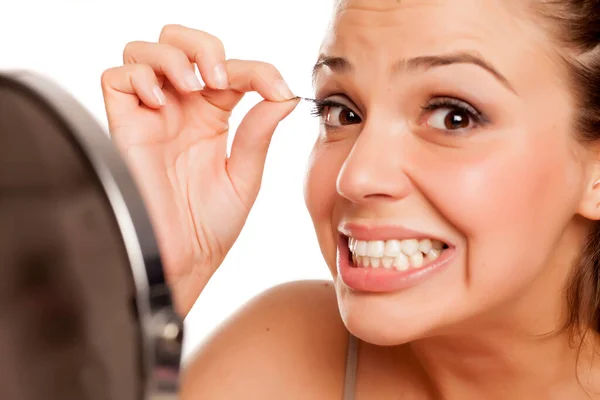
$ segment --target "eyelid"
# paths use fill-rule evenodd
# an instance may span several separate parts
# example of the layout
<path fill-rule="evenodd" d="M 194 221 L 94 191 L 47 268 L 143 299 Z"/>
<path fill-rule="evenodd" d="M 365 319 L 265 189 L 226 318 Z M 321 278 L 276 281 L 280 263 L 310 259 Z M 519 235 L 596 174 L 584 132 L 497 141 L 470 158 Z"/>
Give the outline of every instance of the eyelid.
<path fill-rule="evenodd" d="M 437 96 L 429 100 L 428 103 L 421 107 L 423 111 L 432 112 L 445 109 L 452 110 L 461 110 L 469 114 L 469 116 L 476 125 L 476 127 L 482 128 L 490 123 L 489 118 L 482 112 L 470 104 L 470 103 L 455 97 L 445 96 Z M 462 129 L 457 130 L 449 130 L 446 132 L 452 132 L 456 133 L 462 131 Z"/>
<path fill-rule="evenodd" d="M 348 109 L 353 112 L 357 114 L 362 119 L 362 113 L 359 109 L 348 97 L 349 96 L 339 93 L 335 93 L 337 94 L 333 94 L 325 96 L 318 96 L 314 101 L 318 103 L 322 104 L 329 101 L 332 105 L 337 106 Z M 343 100 L 338 100 L 341 98 Z"/>
<path fill-rule="evenodd" d="M 445 107 L 450 108 L 454 107 L 464 109 L 475 116 L 480 117 L 483 115 L 478 109 L 467 102 L 454 97 L 444 96 L 440 96 L 430 99 L 426 105 L 421 108 L 428 110 Z"/>

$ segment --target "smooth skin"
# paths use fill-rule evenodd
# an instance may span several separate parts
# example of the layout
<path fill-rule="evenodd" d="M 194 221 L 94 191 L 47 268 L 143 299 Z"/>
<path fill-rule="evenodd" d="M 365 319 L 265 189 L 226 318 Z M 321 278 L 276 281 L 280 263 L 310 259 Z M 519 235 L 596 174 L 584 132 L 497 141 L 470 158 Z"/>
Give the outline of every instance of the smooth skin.
<path fill-rule="evenodd" d="M 574 101 L 565 70 L 558 61 L 561 49 L 523 0 L 341 0 L 321 48 L 321 56 L 346 58 L 345 68 L 339 62 L 319 68 L 315 80 L 316 97 L 344 104 L 328 109 L 308 165 L 305 196 L 323 254 L 334 281 L 288 283 L 265 292 L 236 312 L 200 347 L 184 374 L 183 399 L 341 399 L 348 330 L 360 338 L 357 399 L 528 399 L 600 399 L 600 375 L 591 347 L 597 343 L 597 334 L 590 333 L 583 347 L 572 346 L 566 334 L 545 335 L 558 330 L 564 310 L 563 292 L 589 228 L 600 218 L 600 171 L 597 148 L 577 143 L 572 127 Z M 102 81 L 111 134 L 137 177 L 149 207 L 179 311 L 185 316 L 238 236 L 258 193 L 268 145 L 276 127 L 297 105 L 274 66 L 253 61 L 227 60 L 221 42 L 205 32 L 179 26 L 166 26 L 157 43 L 129 43 L 124 52 L 125 65 L 106 71 Z M 347 287 L 337 274 L 338 226 L 349 221 L 371 227 L 396 224 L 439 237 L 456 245 L 457 256 L 449 267 L 414 287 L 390 293 L 359 293 Z M 256 91 L 265 99 L 248 113 L 236 134 L 230 157 L 226 155 L 228 117 L 244 92 Z M 440 98 L 452 98 L 477 109 L 485 118 L 480 121 L 463 112 L 468 124 L 455 132 L 444 121 L 454 107 L 427 107 Z M 472 62 L 422 62 L 422 57 L 447 57 L 460 53 L 484 59 L 496 72 Z M 202 90 L 188 79 L 195 63 L 208 87 Z"/>
<path fill-rule="evenodd" d="M 108 70 L 103 74 L 102 84 L 111 135 L 125 157 L 148 201 L 149 210 L 154 221 L 169 281 L 173 288 L 178 309 L 183 315 L 187 314 L 198 296 L 237 238 L 259 191 L 268 145 L 278 123 L 298 104 L 273 65 L 253 61 L 225 60 L 225 51 L 220 41 L 207 33 L 175 25 L 163 28 L 158 43 L 135 42 L 128 44 L 124 51 L 124 66 Z M 256 91 L 265 99 L 250 111 L 241 123 L 232 146 L 230 158 L 226 157 L 229 130 L 228 121 L 233 109 L 245 93 Z M 196 63 L 208 87 L 200 93 L 200 81 L 195 77 L 192 63 Z M 222 84 L 214 69 L 218 65 L 222 66 Z"/>
<path fill-rule="evenodd" d="M 167 278 L 173 290 L 178 311 L 185 317 L 239 235 L 258 193 L 269 143 L 277 124 L 294 109 L 298 102 L 282 83 L 281 74 L 271 65 L 257 61 L 226 60 L 223 46 L 217 38 L 205 32 L 176 25 L 164 26 L 157 43 L 131 42 L 124 49 L 124 65 L 104 71 L 102 85 L 111 136 L 127 161 L 146 199 L 164 260 Z M 231 318 L 200 350 L 186 373 L 181 393 L 182 399 L 293 399 L 341 397 L 347 333 L 339 317 L 332 285 L 327 282 L 304 282 L 284 285 L 264 293 Z M 245 116 L 236 133 L 230 156 L 226 157 L 228 122 L 232 110 L 247 91 L 259 93 L 264 99 Z M 220 89 L 213 69 L 220 64 L 224 65 L 228 82 L 227 90 Z M 187 78 L 194 71 L 192 62 L 196 62 L 207 87 L 202 90 L 198 82 Z M 267 386 L 259 377 L 269 377 Z M 319 329 L 306 332 L 308 325 Z M 314 371 L 331 371 L 316 376 Z"/>

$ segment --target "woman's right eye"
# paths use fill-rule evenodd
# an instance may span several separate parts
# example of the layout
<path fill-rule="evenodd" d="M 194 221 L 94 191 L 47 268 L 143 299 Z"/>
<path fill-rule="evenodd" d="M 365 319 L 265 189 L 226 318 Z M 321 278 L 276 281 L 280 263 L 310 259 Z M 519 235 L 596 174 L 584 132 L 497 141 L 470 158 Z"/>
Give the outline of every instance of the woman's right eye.
<path fill-rule="evenodd" d="M 312 114 L 319 117 L 322 119 L 324 125 L 336 128 L 349 125 L 358 124 L 362 122 L 362 119 L 351 109 L 343 104 L 328 100 L 321 101 L 317 101 Z"/>

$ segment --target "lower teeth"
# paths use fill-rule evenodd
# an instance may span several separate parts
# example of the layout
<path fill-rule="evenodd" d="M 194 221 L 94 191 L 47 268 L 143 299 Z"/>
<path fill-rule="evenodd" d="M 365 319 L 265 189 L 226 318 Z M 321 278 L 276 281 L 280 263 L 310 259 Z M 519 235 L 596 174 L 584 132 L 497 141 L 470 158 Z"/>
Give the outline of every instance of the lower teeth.
<path fill-rule="evenodd" d="M 394 258 L 388 257 L 378 257 L 358 256 L 352 255 L 352 259 L 354 267 L 373 268 L 395 269 L 399 271 L 405 271 L 411 268 L 417 269 L 422 267 L 426 264 L 434 261 L 439 258 L 440 255 L 443 250 L 438 250 L 432 249 L 426 254 L 419 252 L 409 256 L 402 254 Z"/>

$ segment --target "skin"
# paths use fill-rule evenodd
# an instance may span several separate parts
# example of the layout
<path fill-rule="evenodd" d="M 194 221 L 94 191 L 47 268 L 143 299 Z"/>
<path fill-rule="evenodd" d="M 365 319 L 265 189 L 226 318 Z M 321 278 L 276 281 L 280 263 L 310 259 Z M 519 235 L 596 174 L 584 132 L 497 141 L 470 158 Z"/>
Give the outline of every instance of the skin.
<path fill-rule="evenodd" d="M 452 266 L 413 288 L 381 295 L 358 293 L 348 289 L 340 279 L 336 279 L 336 291 L 343 321 L 352 333 L 370 343 L 388 345 L 410 342 L 411 351 L 434 378 L 437 389 L 451 398 L 462 398 L 448 382 L 465 376 L 471 380 L 489 367 L 497 374 L 519 375 L 497 360 L 519 358 L 523 373 L 537 364 L 517 344 L 524 340 L 533 348 L 553 349 L 558 359 L 572 358 L 567 347 L 533 338 L 557 330 L 564 301 L 561 294 L 590 223 L 579 216 L 587 212 L 588 190 L 596 173 L 592 156 L 572 138 L 571 121 L 573 106 L 565 79 L 554 78 L 562 72 L 553 56 L 553 42 L 539 30 L 518 2 L 460 2 L 462 6 L 442 1 L 379 2 L 377 11 L 363 1 L 350 1 L 338 13 L 321 51 L 323 55 L 347 57 L 354 69 L 327 68 L 316 75 L 317 99 L 342 92 L 342 102 L 364 118 L 362 123 L 325 129 L 314 150 L 305 195 L 325 258 L 335 277 L 336 230 L 341 222 L 358 222 L 370 226 L 398 224 L 439 237 L 457 246 L 458 255 Z M 421 109 L 433 96 L 450 96 L 470 103 L 490 121 L 452 134 L 434 118 L 452 111 L 441 109 L 424 113 Z M 392 72 L 396 60 L 469 51 L 483 58 L 506 78 L 500 80 L 481 67 L 465 63 Z M 539 367 L 551 382 L 570 372 Z M 456 353 L 478 361 L 472 363 L 456 362 Z M 502 389 L 485 382 L 483 393 Z M 511 394 L 518 393 L 522 383 L 509 388 Z M 516 349 L 506 354 L 499 354 L 499 348 Z"/>
<path fill-rule="evenodd" d="M 310 159 L 304 194 L 321 249 L 333 277 L 333 283 L 307 282 L 286 284 L 258 296 L 222 325 L 198 350 L 184 376 L 182 398 L 232 398 L 341 398 L 348 330 L 360 338 L 357 398 L 398 399 L 569 399 L 600 398 L 598 369 L 591 356 L 598 335 L 590 332 L 581 350 L 571 345 L 566 333 L 556 333 L 566 308 L 562 293 L 591 224 L 600 218 L 597 149 L 577 143 L 572 127 L 574 103 L 556 45 L 522 1 L 430 0 L 350 0 L 339 4 L 320 51 L 322 57 L 344 57 L 353 67 L 323 66 L 315 74 L 316 97 L 334 99 L 359 117 L 339 127 L 341 108 L 329 108 Z M 125 65 L 105 72 L 103 84 L 111 132 L 139 180 L 153 218 L 180 311 L 184 315 L 233 244 L 258 193 L 268 143 L 277 124 L 298 103 L 277 91 L 280 75 L 272 66 L 228 59 L 218 40 L 203 32 L 172 26 L 165 28 L 158 43 L 132 43 L 125 50 Z M 338 227 L 347 221 L 369 226 L 400 225 L 436 236 L 456 246 L 456 256 L 451 265 L 416 286 L 387 294 L 359 293 L 349 289 L 338 276 L 336 265 Z M 231 156 L 225 159 L 227 120 L 242 92 L 257 90 L 266 100 L 248 115 L 236 135 Z M 421 108 L 442 97 L 464 101 L 484 115 L 485 123 L 472 121 L 456 132 L 443 123 L 452 109 L 425 110 Z M 486 60 L 497 72 L 466 62 L 433 67 L 397 65 L 399 60 L 464 53 Z M 209 88 L 192 91 L 181 82 L 195 60 Z M 221 87 L 214 78 L 213 66 L 223 63 L 229 83 Z M 167 97 L 165 106 L 151 96 L 158 84 Z"/>

